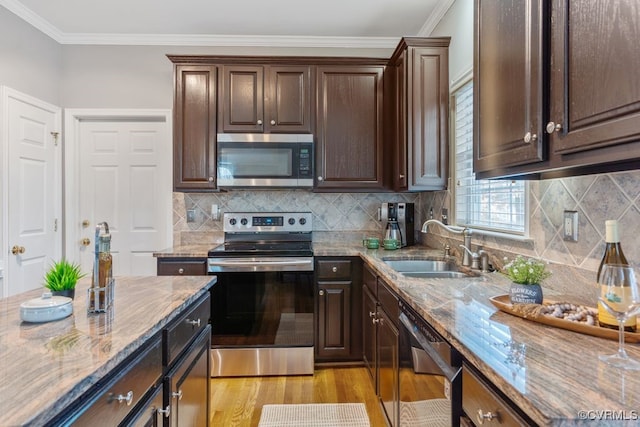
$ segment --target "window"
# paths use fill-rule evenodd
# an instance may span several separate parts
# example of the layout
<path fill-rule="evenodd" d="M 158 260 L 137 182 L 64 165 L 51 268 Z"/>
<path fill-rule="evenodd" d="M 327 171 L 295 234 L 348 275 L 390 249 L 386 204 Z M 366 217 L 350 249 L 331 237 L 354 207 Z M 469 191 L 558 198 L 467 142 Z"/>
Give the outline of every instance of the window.
<path fill-rule="evenodd" d="M 455 217 L 457 225 L 470 227 L 503 233 L 525 235 L 527 220 L 527 186 L 525 181 L 499 180 L 476 180 L 473 171 L 473 84 L 470 80 L 454 91 L 452 97 L 453 118 L 452 123 L 452 131 L 455 147 L 455 190 Z"/>

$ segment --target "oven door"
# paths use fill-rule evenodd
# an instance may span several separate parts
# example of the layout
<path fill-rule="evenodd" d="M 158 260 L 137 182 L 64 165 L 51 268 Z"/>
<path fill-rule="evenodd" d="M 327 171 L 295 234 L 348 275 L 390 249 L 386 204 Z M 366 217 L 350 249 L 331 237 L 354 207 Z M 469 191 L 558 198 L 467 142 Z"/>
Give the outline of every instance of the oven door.
<path fill-rule="evenodd" d="M 218 180 L 218 187 L 313 187 L 313 135 L 251 134 L 218 134 L 217 166 Z"/>
<path fill-rule="evenodd" d="M 212 376 L 298 375 L 313 373 L 314 359 L 314 288 L 312 271 L 264 271 L 260 272 L 235 272 L 217 273 L 217 283 L 211 288 L 212 348 Z"/>
<path fill-rule="evenodd" d="M 424 425 L 435 426 L 459 426 L 461 398 L 461 378 L 459 360 L 453 361 L 448 357 L 452 347 L 426 324 L 417 324 L 406 311 L 400 315 L 400 349 L 399 362 L 400 372 L 399 376 L 400 388 L 399 398 L 400 426 Z"/>

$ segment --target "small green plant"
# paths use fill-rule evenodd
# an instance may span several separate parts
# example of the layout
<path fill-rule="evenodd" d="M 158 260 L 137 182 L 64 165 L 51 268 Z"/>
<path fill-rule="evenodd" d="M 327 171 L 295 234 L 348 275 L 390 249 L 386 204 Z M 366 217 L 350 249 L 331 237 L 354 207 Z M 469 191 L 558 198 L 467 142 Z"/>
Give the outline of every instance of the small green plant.
<path fill-rule="evenodd" d="M 502 273 L 508 277 L 512 282 L 525 285 L 540 284 L 545 279 L 551 276 L 551 272 L 546 269 L 546 263 L 532 258 L 526 258 L 518 254 L 515 259 L 505 265 L 502 270 Z M 509 261 L 506 257 L 504 261 Z"/>
<path fill-rule="evenodd" d="M 44 286 L 52 291 L 58 291 L 75 289 L 77 281 L 87 274 L 82 273 L 79 265 L 62 259 L 61 261 L 54 262 L 47 273 L 45 275 L 44 279 L 45 283 Z"/>

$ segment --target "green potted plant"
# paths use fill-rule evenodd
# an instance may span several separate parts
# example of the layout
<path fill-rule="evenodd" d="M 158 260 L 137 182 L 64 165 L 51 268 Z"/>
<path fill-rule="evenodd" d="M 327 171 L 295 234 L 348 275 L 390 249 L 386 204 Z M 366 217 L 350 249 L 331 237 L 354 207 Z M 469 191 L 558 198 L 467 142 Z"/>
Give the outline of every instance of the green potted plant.
<path fill-rule="evenodd" d="M 547 270 L 547 264 L 540 260 L 525 257 L 518 255 L 515 259 L 507 263 L 503 268 L 501 272 L 509 278 L 512 282 L 510 290 L 510 297 L 511 303 L 541 304 L 543 300 L 543 294 L 541 286 L 541 282 L 550 276 L 551 272 Z M 506 257 L 504 261 L 509 261 Z"/>
<path fill-rule="evenodd" d="M 64 259 L 61 260 L 53 263 L 45 275 L 44 280 L 45 281 L 44 286 L 50 290 L 53 295 L 59 295 L 74 298 L 76 285 L 79 279 L 87 275 L 86 273 L 82 273 L 79 264 L 71 263 Z"/>

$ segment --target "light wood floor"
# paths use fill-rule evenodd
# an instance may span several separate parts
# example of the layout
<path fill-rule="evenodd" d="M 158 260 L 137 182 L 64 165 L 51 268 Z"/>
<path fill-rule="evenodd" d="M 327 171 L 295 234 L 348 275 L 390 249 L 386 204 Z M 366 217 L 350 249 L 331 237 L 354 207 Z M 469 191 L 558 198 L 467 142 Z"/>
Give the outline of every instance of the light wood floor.
<path fill-rule="evenodd" d="M 364 367 L 350 367 L 348 368 L 317 368 L 313 376 L 252 377 L 232 378 L 211 378 L 212 406 L 211 426 L 238 427 L 254 427 L 258 425 L 263 404 L 320 403 L 365 403 L 372 427 L 384 427 L 386 424 L 368 373 Z"/>

